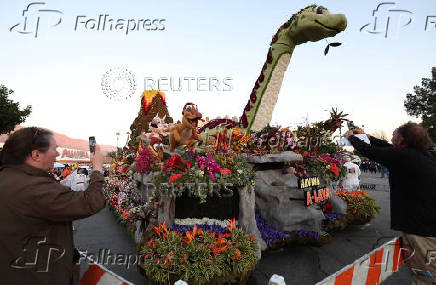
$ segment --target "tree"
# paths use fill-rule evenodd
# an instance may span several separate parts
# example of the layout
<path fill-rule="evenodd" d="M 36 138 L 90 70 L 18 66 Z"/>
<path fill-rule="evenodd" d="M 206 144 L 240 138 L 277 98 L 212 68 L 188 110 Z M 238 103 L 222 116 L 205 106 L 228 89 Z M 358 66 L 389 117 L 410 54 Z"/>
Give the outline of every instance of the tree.
<path fill-rule="evenodd" d="M 9 133 L 14 130 L 15 126 L 19 124 L 24 122 L 31 112 L 31 106 L 27 106 L 24 110 L 20 110 L 18 101 L 17 103 L 8 98 L 9 96 L 13 94 L 13 90 L 8 89 L 5 85 L 0 85 L 0 134 Z"/>
<path fill-rule="evenodd" d="M 436 142 L 436 67 L 432 67 L 432 78 L 422 78 L 421 86 L 414 86 L 414 94 L 407 94 L 404 103 L 404 105 L 408 114 L 415 117 L 421 117 L 422 121 L 421 125 L 426 128 L 434 142 Z"/>

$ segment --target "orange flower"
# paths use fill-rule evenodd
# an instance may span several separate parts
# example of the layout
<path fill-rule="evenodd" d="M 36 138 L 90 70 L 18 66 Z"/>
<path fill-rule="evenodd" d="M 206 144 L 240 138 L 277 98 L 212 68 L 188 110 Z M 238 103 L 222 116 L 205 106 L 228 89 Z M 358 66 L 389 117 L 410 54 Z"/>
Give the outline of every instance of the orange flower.
<path fill-rule="evenodd" d="M 154 226 L 153 229 L 157 234 L 160 238 L 161 236 L 162 231 L 160 226 Z"/>
<path fill-rule="evenodd" d="M 147 244 L 148 244 L 148 247 L 152 247 L 154 245 L 158 243 L 156 242 L 152 239 L 150 240 L 149 240 Z"/>
<path fill-rule="evenodd" d="M 129 219 L 130 215 L 129 211 L 128 210 L 124 210 L 121 217 L 124 221 L 125 220 Z"/>
<path fill-rule="evenodd" d="M 192 233 L 194 237 L 202 232 L 202 229 L 201 228 L 197 229 L 197 225 L 195 225 L 193 229 Z"/>
<path fill-rule="evenodd" d="M 150 252 L 146 255 L 145 259 L 149 259 L 152 255 L 152 252 Z"/>
<path fill-rule="evenodd" d="M 249 240 L 253 242 L 257 242 L 257 239 L 251 234 L 250 233 Z"/>
<path fill-rule="evenodd" d="M 182 237 L 182 239 L 185 243 L 190 244 L 195 238 L 195 236 L 202 232 L 202 229 L 198 229 L 197 226 L 198 225 L 195 225 L 192 231 L 186 231 L 185 234 L 187 238 Z"/>
<path fill-rule="evenodd" d="M 242 258 L 242 254 L 239 249 L 236 249 L 234 256 L 233 254 L 233 259 L 236 260 L 240 260 Z"/>
<path fill-rule="evenodd" d="M 170 234 L 170 230 L 168 229 L 167 229 L 166 225 L 166 221 L 164 221 L 164 223 L 160 226 L 162 230 L 161 232 L 162 232 L 164 238 L 165 238 Z"/>
<path fill-rule="evenodd" d="M 233 229 L 236 229 L 235 218 L 232 219 L 234 220 L 227 219 L 228 223 L 229 221 L 229 226 L 228 224 L 227 228 L 231 234 L 233 231 Z"/>

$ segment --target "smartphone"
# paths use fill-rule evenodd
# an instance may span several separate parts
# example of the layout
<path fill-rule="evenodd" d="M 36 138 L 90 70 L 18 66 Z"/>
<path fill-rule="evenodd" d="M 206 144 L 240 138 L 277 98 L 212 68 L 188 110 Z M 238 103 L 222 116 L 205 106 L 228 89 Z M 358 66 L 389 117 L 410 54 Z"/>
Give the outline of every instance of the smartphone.
<path fill-rule="evenodd" d="M 96 141 L 94 136 L 90 136 L 89 139 L 89 146 L 90 152 L 95 153 L 95 151 Z"/>

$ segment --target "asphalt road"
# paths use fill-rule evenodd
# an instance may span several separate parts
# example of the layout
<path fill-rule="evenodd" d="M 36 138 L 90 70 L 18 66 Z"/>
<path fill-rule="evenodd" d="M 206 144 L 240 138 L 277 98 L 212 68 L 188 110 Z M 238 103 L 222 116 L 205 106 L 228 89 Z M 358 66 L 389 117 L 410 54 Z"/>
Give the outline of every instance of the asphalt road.
<path fill-rule="evenodd" d="M 387 178 L 379 178 L 379 175 L 363 174 L 361 183 L 368 186 L 367 192 L 374 196 L 383 211 L 371 222 L 363 226 L 350 226 L 346 230 L 333 233 L 333 241 L 321 247 L 309 246 L 295 246 L 283 249 L 269 251 L 262 253 L 262 258 L 247 283 L 251 285 L 267 284 L 272 274 L 277 274 L 284 276 L 286 284 L 297 284 L 302 285 L 315 283 L 334 273 L 384 243 L 401 234 L 389 229 L 390 222 L 389 203 L 389 190 Z M 145 278 L 137 272 L 136 266 L 122 261 L 116 264 L 115 257 L 109 258 L 109 252 L 115 256 L 119 254 L 130 255 L 131 264 L 135 261 L 136 245 L 127 234 L 125 228 L 116 222 L 112 213 L 106 208 L 99 213 L 89 218 L 75 222 L 75 230 L 74 235 L 76 247 L 96 256 L 102 256 L 102 252 L 106 252 L 106 260 L 103 264 L 118 275 L 135 284 L 146 284 Z M 411 278 L 408 270 L 404 265 L 401 270 L 393 275 L 383 283 L 384 285 L 411 284 Z"/>

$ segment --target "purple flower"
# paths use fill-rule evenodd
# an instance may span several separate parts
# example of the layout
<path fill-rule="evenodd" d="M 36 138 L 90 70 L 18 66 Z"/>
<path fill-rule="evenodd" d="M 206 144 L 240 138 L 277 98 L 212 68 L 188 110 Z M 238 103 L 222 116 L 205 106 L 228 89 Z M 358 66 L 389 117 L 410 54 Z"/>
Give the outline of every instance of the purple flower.
<path fill-rule="evenodd" d="M 317 240 L 319 240 L 320 236 L 321 235 L 317 232 L 310 231 L 306 230 L 297 230 L 293 232 L 296 235 L 300 238 L 302 238 L 306 237 L 311 238 Z"/>
<path fill-rule="evenodd" d="M 278 230 L 273 228 L 264 221 L 258 212 L 255 215 L 257 226 L 261 234 L 263 240 L 270 246 L 279 240 L 281 240 L 289 238 L 290 236 L 282 231 L 283 230 Z"/>
<path fill-rule="evenodd" d="M 215 159 L 212 155 L 208 154 L 208 156 L 206 157 L 198 155 L 195 159 L 196 164 L 201 168 L 206 170 L 208 173 L 208 175 L 211 179 L 216 180 L 216 176 L 220 171 L 221 167 L 220 165 Z"/>
<path fill-rule="evenodd" d="M 138 156 L 135 158 L 136 162 L 136 168 L 138 172 L 142 174 L 150 171 L 150 167 L 155 161 L 155 160 L 149 148 L 147 147 L 142 147 L 140 151 Z"/>
<path fill-rule="evenodd" d="M 324 213 L 324 214 L 326 218 L 329 222 L 333 222 L 333 221 L 342 219 L 342 215 L 340 214 L 336 214 Z"/>

